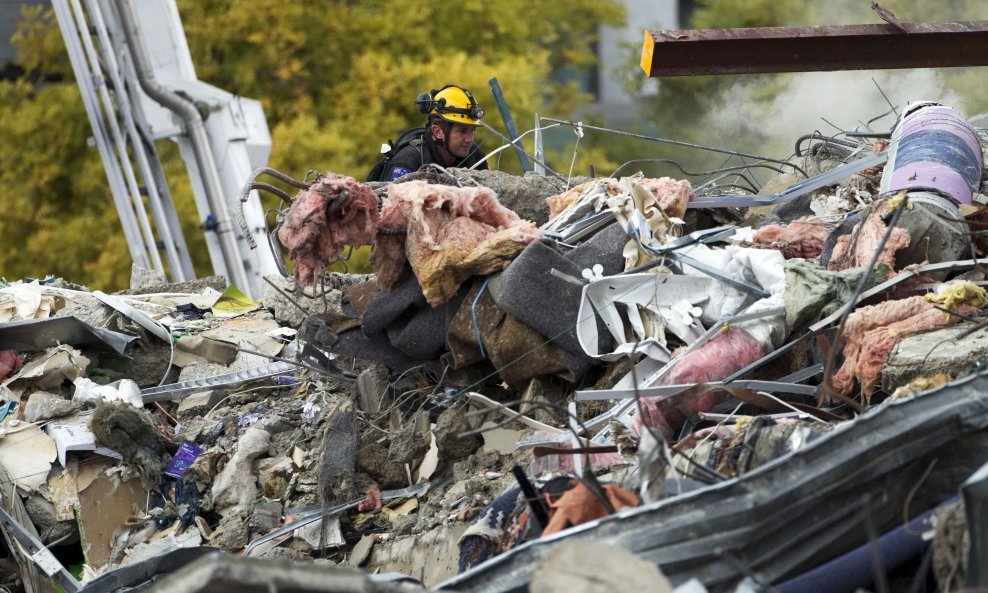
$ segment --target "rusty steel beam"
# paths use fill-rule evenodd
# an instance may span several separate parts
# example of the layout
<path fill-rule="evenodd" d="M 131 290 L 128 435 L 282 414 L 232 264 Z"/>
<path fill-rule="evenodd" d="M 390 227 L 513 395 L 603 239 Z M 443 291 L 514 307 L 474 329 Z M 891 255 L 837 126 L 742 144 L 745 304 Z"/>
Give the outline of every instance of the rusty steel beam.
<path fill-rule="evenodd" d="M 646 32 L 640 65 L 649 77 L 879 69 L 948 67 L 988 65 L 988 21 L 969 22 L 907 23 L 899 28 L 891 24 L 719 29 Z"/>

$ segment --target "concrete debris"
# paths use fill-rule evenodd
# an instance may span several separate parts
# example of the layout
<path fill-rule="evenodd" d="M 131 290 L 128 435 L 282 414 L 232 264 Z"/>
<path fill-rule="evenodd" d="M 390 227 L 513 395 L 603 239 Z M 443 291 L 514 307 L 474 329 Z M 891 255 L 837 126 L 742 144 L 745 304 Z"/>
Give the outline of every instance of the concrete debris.
<path fill-rule="evenodd" d="M 128 404 L 99 402 L 89 421 L 89 428 L 95 436 L 98 443 L 121 454 L 129 467 L 137 471 L 142 477 L 146 486 L 150 488 L 156 483 L 170 460 L 169 441 L 159 429 L 160 425 L 154 416 L 147 411 Z"/>
<path fill-rule="evenodd" d="M 5 475 L 4 502 L 63 563 L 85 563 L 84 574 L 123 580 L 193 546 L 218 548 L 241 569 L 303 561 L 316 577 L 297 590 L 315 591 L 339 563 L 361 568 L 352 590 L 392 590 L 386 574 L 404 573 L 427 589 L 481 592 L 651 590 L 716 593 L 756 587 L 747 575 L 781 591 L 814 590 L 827 571 L 860 563 L 870 538 L 883 550 L 908 540 L 910 555 L 891 576 L 938 580 L 942 589 L 962 587 L 960 556 L 983 557 L 978 531 L 964 541 L 964 512 L 944 516 L 931 540 L 898 529 L 924 526 L 988 454 L 980 377 L 988 352 L 985 242 L 968 240 L 988 219 L 988 208 L 972 194 L 980 188 L 984 160 L 973 128 L 947 107 L 924 103 L 907 107 L 876 154 L 870 141 L 805 137 L 790 170 L 809 171 L 808 179 L 787 173 L 745 189 L 719 181 L 643 177 L 560 180 L 492 171 L 432 171 L 428 179 L 373 186 L 331 173 L 321 176 L 282 213 L 278 238 L 294 265 L 294 277 L 268 277 L 259 303 L 219 279 L 169 286 L 158 276 L 135 269 L 132 290 L 114 296 L 30 282 L 0 287 L 0 474 Z M 325 268 L 351 245 L 373 244 L 374 275 L 329 274 Z M 0 558 L 35 566 L 4 543 Z M 872 587 L 875 572 L 868 571 L 855 586 Z M 186 580 L 200 565 L 167 578 Z M 1 582 L 15 593 L 27 585 Z"/>
<path fill-rule="evenodd" d="M 32 423 L 48 420 L 72 414 L 80 408 L 79 404 L 56 395 L 42 391 L 36 391 L 29 396 L 24 411 L 25 420 Z"/>
<path fill-rule="evenodd" d="M 672 593 L 673 587 L 658 567 L 620 548 L 596 541 L 576 541 L 564 543 L 550 551 L 538 566 L 529 588 L 530 593 L 617 593 L 630 590 L 653 591 L 657 593 Z"/>
<path fill-rule="evenodd" d="M 267 453 L 271 435 L 265 430 L 254 428 L 248 428 L 239 440 L 235 451 L 223 470 L 217 475 L 212 485 L 213 505 L 221 515 L 228 515 L 242 505 L 254 500 L 257 492 L 256 478 L 253 472 L 253 462 L 260 456 Z"/>

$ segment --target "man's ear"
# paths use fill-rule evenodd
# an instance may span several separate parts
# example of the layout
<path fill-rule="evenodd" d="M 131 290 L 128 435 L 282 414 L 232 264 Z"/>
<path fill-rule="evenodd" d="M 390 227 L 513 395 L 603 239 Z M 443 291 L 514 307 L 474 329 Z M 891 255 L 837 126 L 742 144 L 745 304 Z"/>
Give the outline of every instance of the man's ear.
<path fill-rule="evenodd" d="M 445 138 L 445 134 L 443 129 L 440 125 L 436 124 L 430 124 L 430 133 L 434 141 L 437 145 L 442 146 L 444 142 Z"/>

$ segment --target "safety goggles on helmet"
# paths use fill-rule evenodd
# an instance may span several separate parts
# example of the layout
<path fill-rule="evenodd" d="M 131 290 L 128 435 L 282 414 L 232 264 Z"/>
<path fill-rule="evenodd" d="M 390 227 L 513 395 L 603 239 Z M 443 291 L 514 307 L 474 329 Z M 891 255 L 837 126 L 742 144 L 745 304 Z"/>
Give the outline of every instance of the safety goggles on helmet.
<path fill-rule="evenodd" d="M 424 114 L 434 114 L 449 122 L 477 126 L 485 111 L 477 103 L 469 91 L 456 85 L 448 85 L 440 89 L 434 89 L 428 93 L 423 92 L 417 97 L 416 104 L 419 111 Z"/>

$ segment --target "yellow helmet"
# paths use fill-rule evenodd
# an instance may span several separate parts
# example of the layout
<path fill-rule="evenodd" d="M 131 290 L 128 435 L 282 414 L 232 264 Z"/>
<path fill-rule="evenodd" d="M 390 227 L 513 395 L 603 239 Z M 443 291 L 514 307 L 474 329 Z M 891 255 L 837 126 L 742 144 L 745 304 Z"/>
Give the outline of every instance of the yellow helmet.
<path fill-rule="evenodd" d="M 479 107 L 471 93 L 467 89 L 454 85 L 448 85 L 440 89 L 434 89 L 428 93 L 423 92 L 418 96 L 416 103 L 420 112 L 426 114 L 435 115 L 446 121 L 474 126 L 479 125 L 479 120 L 484 116 L 484 109 Z"/>

